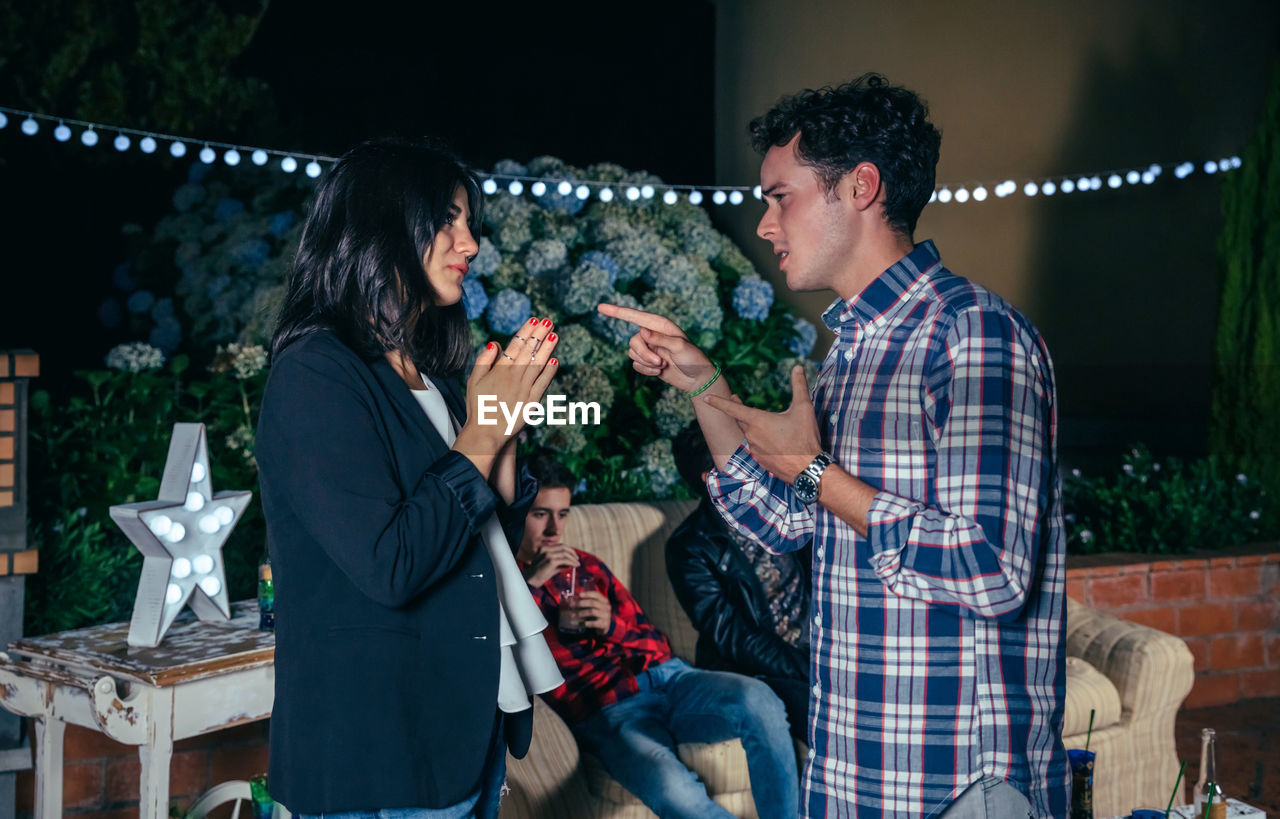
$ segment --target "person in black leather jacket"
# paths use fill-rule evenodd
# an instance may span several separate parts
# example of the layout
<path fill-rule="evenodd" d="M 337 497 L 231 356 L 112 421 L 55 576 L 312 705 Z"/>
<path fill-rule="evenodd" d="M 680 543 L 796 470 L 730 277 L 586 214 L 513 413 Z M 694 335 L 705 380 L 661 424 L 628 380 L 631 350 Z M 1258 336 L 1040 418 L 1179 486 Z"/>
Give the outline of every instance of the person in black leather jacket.
<path fill-rule="evenodd" d="M 701 504 L 681 523 L 665 545 L 667 571 L 679 602 L 699 633 L 695 664 L 700 668 L 732 671 L 760 679 L 771 687 L 785 704 L 792 735 L 803 741 L 807 737 L 810 654 L 807 628 L 810 593 L 810 550 L 775 556 L 731 530 L 711 504 L 703 481 L 714 462 L 696 423 L 676 437 L 673 447 L 677 468 Z"/>

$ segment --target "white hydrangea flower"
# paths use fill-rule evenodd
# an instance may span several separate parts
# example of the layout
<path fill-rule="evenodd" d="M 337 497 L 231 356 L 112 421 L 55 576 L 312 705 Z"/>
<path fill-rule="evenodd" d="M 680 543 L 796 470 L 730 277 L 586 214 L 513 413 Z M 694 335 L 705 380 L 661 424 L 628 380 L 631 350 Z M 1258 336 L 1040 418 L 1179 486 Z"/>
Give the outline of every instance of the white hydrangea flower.
<path fill-rule="evenodd" d="M 130 342 L 114 346 L 108 353 L 105 360 L 106 365 L 110 368 L 133 373 L 156 370 L 162 367 L 165 361 L 165 354 L 159 349 L 143 342 Z"/>

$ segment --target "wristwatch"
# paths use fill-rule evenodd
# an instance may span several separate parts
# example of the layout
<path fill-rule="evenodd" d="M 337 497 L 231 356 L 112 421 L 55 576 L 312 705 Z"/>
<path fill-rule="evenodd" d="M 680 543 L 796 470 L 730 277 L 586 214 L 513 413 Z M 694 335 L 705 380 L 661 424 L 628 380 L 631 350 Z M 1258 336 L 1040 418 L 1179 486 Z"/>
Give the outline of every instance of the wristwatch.
<path fill-rule="evenodd" d="M 832 459 L 824 453 L 819 453 L 814 459 L 793 481 L 793 488 L 798 498 L 805 504 L 812 504 L 816 502 L 819 496 L 821 476 L 825 469 L 832 463 Z"/>

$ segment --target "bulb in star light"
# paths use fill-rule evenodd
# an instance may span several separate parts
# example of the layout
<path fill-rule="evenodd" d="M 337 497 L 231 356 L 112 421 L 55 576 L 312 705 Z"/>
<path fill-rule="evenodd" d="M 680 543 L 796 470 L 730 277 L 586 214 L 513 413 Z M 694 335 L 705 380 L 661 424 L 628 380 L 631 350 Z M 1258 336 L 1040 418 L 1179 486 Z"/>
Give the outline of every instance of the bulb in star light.
<path fill-rule="evenodd" d="M 1111 174 L 1107 180 L 1107 185 L 1112 189 L 1118 189 L 1122 184 L 1122 178 L 1117 174 Z"/>
<path fill-rule="evenodd" d="M 205 164 L 211 164 L 215 162 L 217 158 L 216 152 L 210 147 L 206 145 L 201 150 L 198 155 L 201 162 Z"/>
<path fill-rule="evenodd" d="M 722 205 L 727 201 L 727 196 L 723 190 L 717 190 L 713 193 L 712 198 L 713 202 L 717 205 Z"/>
<path fill-rule="evenodd" d="M 259 149 L 255 149 L 251 155 L 251 160 L 256 166 L 264 166 L 268 160 L 268 156 L 265 150 Z"/>
<path fill-rule="evenodd" d="M 546 193 L 546 185 L 542 181 L 538 181 L 531 185 L 531 193 L 535 196 L 541 197 Z"/>
<path fill-rule="evenodd" d="M 170 154 L 176 158 L 180 158 L 186 154 L 186 147 L 184 143 L 180 142 L 173 142 L 170 146 Z"/>
<path fill-rule="evenodd" d="M 172 543 L 178 543 L 185 538 L 186 532 L 185 528 L 182 523 L 174 522 L 164 537 Z"/>
<path fill-rule="evenodd" d="M 200 581 L 199 585 L 201 589 L 207 596 L 212 597 L 216 596 L 221 591 L 221 582 L 215 577 L 206 577 Z"/>
<path fill-rule="evenodd" d="M 590 187 L 584 184 L 585 185 L 579 185 L 575 190 L 575 196 L 581 200 L 586 200 L 590 195 Z"/>
<path fill-rule="evenodd" d="M 1046 196 L 1053 196 L 1057 191 L 1057 185 L 1052 181 L 1046 181 L 1041 186 L 1041 193 Z"/>
<path fill-rule="evenodd" d="M 186 558 L 180 557 L 174 560 L 171 569 L 171 576 L 178 579 L 184 579 L 190 575 L 192 570 L 191 562 Z"/>
<path fill-rule="evenodd" d="M 970 193 L 967 189 L 962 187 L 957 190 L 954 195 L 954 200 L 958 203 L 964 203 L 968 201 L 970 197 Z"/>
<path fill-rule="evenodd" d="M 674 205 L 678 200 L 678 195 L 674 190 L 668 189 L 663 196 L 664 203 L 668 205 Z"/>
<path fill-rule="evenodd" d="M 1142 175 L 1136 170 L 1131 170 L 1126 173 L 1125 179 L 1128 184 L 1139 184 Z"/>
<path fill-rule="evenodd" d="M 282 159 L 280 164 L 281 170 L 287 173 L 292 173 L 296 171 L 297 167 L 297 160 L 291 156 L 287 156 Z"/>
<path fill-rule="evenodd" d="M 497 192 L 497 183 L 492 179 L 485 179 L 482 185 L 482 189 L 485 194 L 491 195 Z"/>
<path fill-rule="evenodd" d="M 601 202 L 606 202 L 612 201 L 614 194 L 610 188 L 607 187 L 600 190 L 598 195 Z"/>
<path fill-rule="evenodd" d="M 1143 173 L 1142 178 L 1142 182 L 1145 184 L 1152 184 L 1155 180 L 1155 175 L 1149 171 Z"/>
<path fill-rule="evenodd" d="M 7 126 L 8 122 L 8 119 L 4 112 L 0 111 L 0 130 Z"/>
<path fill-rule="evenodd" d="M 192 562 L 193 570 L 198 574 L 207 574 L 213 570 L 214 562 L 211 556 L 207 554 L 199 554 Z"/>
<path fill-rule="evenodd" d="M 148 521 L 148 526 L 153 533 L 158 536 L 163 536 L 167 535 L 173 525 L 173 521 L 167 515 L 157 515 Z"/>
<path fill-rule="evenodd" d="M 979 186 L 973 190 L 973 196 L 974 200 L 980 202 L 985 200 L 988 196 L 988 190 L 983 186 Z"/>
<path fill-rule="evenodd" d="M 152 154 L 157 148 L 157 144 L 154 138 L 147 136 L 140 140 L 139 147 L 142 152 L 146 154 Z"/>
<path fill-rule="evenodd" d="M 573 186 L 568 180 L 562 180 L 557 187 L 557 192 L 562 196 L 569 196 L 573 191 Z"/>
<path fill-rule="evenodd" d="M 220 527 L 218 520 L 214 514 L 208 514 L 201 517 L 198 522 L 198 527 L 200 531 L 206 534 L 213 534 L 217 532 Z"/>
<path fill-rule="evenodd" d="M 703 196 L 701 192 L 697 190 L 691 190 L 688 196 L 688 201 L 694 205 L 699 205 L 703 200 Z"/>
<path fill-rule="evenodd" d="M 647 184 L 641 187 L 641 196 L 646 199 L 652 199 L 655 194 L 655 190 L 653 186 Z"/>
<path fill-rule="evenodd" d="M 320 165 L 317 161 L 313 160 L 306 165 L 305 170 L 306 175 L 310 178 L 316 178 L 321 174 L 322 170 Z"/>
<path fill-rule="evenodd" d="M 60 122 L 59 125 L 55 127 L 53 134 L 55 139 L 60 142 L 65 142 L 69 140 L 71 136 L 71 129 L 66 125 Z"/>
<path fill-rule="evenodd" d="M 96 146 L 99 141 L 99 135 L 91 128 L 81 133 L 81 143 L 87 147 Z"/>
<path fill-rule="evenodd" d="M 166 591 L 166 603 L 170 605 L 177 604 L 182 598 L 182 589 L 176 584 L 168 584 Z"/>
<path fill-rule="evenodd" d="M 200 511 L 205 506 L 205 500 L 202 494 L 196 491 L 188 492 L 184 506 L 188 510 L 194 512 Z"/>
<path fill-rule="evenodd" d="M 117 151 L 127 151 L 131 145 L 131 141 L 129 137 L 123 134 L 118 134 L 113 141 L 113 145 Z"/>
<path fill-rule="evenodd" d="M 1065 194 L 1071 194 L 1075 189 L 1075 183 L 1069 179 L 1063 179 L 1060 184 L 1060 190 Z"/>
<path fill-rule="evenodd" d="M 509 193 L 514 196 L 519 196 L 523 191 L 523 185 L 521 181 L 517 180 L 512 180 L 508 186 Z"/>
<path fill-rule="evenodd" d="M 207 474 L 207 470 L 203 463 L 199 462 L 195 462 L 192 467 L 191 474 L 191 483 L 198 483 L 204 480 Z"/>
<path fill-rule="evenodd" d="M 742 203 L 744 197 L 741 191 L 736 190 L 729 193 L 729 203 L 733 205 L 738 205 Z"/>
<path fill-rule="evenodd" d="M 234 518 L 234 514 L 231 508 L 226 506 L 218 506 L 212 511 L 221 526 L 229 525 Z"/>
<path fill-rule="evenodd" d="M 763 195 L 762 193 L 762 189 L 760 185 L 753 186 L 752 192 L 755 199 L 761 200 Z"/>
<path fill-rule="evenodd" d="M 640 196 L 640 190 L 633 186 L 629 186 L 625 192 L 626 198 L 630 201 L 636 201 Z"/>
<path fill-rule="evenodd" d="M 39 129 L 38 123 L 33 118 L 28 117 L 20 126 L 22 132 L 26 135 L 31 136 L 36 134 Z"/>
<path fill-rule="evenodd" d="M 223 156 L 224 162 L 229 166 L 237 166 L 241 160 L 241 156 L 236 149 L 228 149 Z"/>

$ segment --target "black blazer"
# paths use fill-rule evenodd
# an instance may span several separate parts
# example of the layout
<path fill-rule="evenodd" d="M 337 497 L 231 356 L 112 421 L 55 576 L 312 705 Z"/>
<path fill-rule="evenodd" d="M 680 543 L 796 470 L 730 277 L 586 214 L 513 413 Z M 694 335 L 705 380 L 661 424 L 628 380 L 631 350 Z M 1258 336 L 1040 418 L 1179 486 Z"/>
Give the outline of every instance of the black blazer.
<path fill-rule="evenodd" d="M 481 524 L 497 510 L 512 543 L 517 543 L 537 484 L 522 468 L 515 502 L 507 508 L 470 461 L 448 449 L 400 377 L 382 357 L 367 362 L 325 330 L 292 343 L 273 363 L 263 401 L 255 450 L 272 560 L 276 600 L 275 700 L 270 741 L 270 789 L 293 812 L 312 813 L 409 807 L 440 808 L 460 801 L 476 790 L 496 726 L 500 635 L 493 565 L 479 535 Z M 464 400 L 454 384 L 433 379 L 457 419 L 465 418 Z"/>

